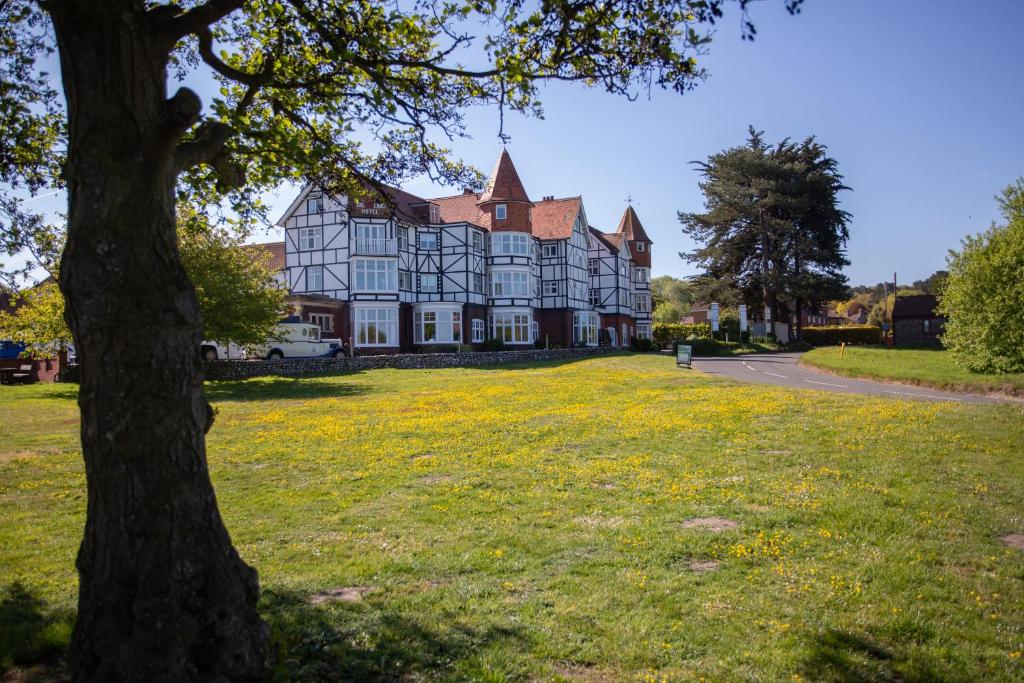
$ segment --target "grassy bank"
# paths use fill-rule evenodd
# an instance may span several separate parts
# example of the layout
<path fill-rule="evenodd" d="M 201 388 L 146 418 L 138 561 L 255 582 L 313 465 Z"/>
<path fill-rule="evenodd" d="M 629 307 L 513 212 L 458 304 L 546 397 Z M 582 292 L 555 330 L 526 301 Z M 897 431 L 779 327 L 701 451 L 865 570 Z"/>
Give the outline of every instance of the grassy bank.
<path fill-rule="evenodd" d="M 274 628 L 280 680 L 603 681 L 774 680 L 1004 680 L 1024 677 L 1024 554 L 1001 543 L 1000 536 L 1024 530 L 1023 412 L 1017 405 L 974 406 L 908 402 L 729 383 L 678 368 L 669 357 L 637 354 L 520 368 L 372 372 L 301 380 L 267 378 L 207 387 L 219 415 L 209 435 L 210 467 L 226 523 L 242 556 L 260 570 L 263 613 Z M 66 641 L 76 594 L 73 561 L 84 518 L 84 480 L 71 387 L 0 387 L 0 601 L 0 663 L 51 657 Z M 326 590 L 343 599 L 311 605 L 310 597 Z M 30 632 L 38 646 L 11 651 Z"/>
<path fill-rule="evenodd" d="M 802 356 L 803 363 L 839 374 L 915 384 L 949 390 L 984 393 L 997 392 L 1017 396 L 1024 396 L 1024 374 L 995 375 L 972 373 L 957 366 L 947 351 L 940 349 L 907 349 L 878 347 L 848 346 L 841 357 L 840 347 L 825 347 L 812 350 Z"/>

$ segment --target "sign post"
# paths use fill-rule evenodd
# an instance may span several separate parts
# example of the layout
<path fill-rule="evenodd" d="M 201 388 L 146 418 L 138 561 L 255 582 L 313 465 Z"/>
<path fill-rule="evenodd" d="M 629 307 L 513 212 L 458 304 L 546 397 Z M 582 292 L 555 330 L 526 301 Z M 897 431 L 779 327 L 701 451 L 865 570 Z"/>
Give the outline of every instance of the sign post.
<path fill-rule="evenodd" d="M 677 367 L 684 366 L 688 368 L 691 367 L 692 355 L 692 346 L 679 344 L 677 347 Z"/>

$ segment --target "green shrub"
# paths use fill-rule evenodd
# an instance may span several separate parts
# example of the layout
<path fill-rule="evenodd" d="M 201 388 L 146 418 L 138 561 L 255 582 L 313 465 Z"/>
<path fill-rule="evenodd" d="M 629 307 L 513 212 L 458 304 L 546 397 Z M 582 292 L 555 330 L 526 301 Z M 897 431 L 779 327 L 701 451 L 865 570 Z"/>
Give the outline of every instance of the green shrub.
<path fill-rule="evenodd" d="M 483 351 L 498 351 L 505 350 L 506 348 L 504 341 L 497 338 L 490 338 L 479 344 L 478 350 Z"/>
<path fill-rule="evenodd" d="M 802 341 L 815 346 L 838 345 L 842 343 L 851 344 L 882 344 L 882 331 L 879 327 L 871 325 L 857 325 L 855 326 L 811 326 L 802 328 Z"/>
<path fill-rule="evenodd" d="M 655 344 L 652 340 L 644 338 L 638 338 L 634 337 L 631 341 L 631 350 L 639 352 L 650 352 L 656 350 L 658 350 Z"/>
<path fill-rule="evenodd" d="M 679 324 L 661 323 L 655 323 L 653 326 L 653 335 L 654 341 L 663 344 L 667 344 L 677 340 L 682 340 L 694 338 L 712 338 L 710 323 Z"/>

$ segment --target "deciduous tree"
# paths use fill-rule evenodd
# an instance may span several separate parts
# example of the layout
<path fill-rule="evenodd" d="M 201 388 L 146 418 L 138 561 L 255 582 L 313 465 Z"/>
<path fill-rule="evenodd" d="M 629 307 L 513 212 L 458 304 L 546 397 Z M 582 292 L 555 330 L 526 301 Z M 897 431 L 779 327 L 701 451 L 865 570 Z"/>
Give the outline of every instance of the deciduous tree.
<path fill-rule="evenodd" d="M 0 3 L 0 75 L 4 82 L 0 112 L 0 180 L 21 193 L 64 185 L 68 196 L 68 234 L 59 280 L 80 361 L 81 436 L 88 487 L 88 512 L 78 559 L 79 603 L 70 659 L 77 680 L 255 680 L 265 671 L 268 634 L 256 610 L 257 574 L 235 553 L 219 513 L 208 474 L 204 438 L 214 415 L 203 396 L 197 347 L 201 333 L 199 303 L 175 242 L 176 200 L 206 206 L 227 202 L 243 217 L 259 215 L 258 193 L 287 179 L 312 182 L 341 197 L 420 174 L 458 184 L 475 184 L 480 176 L 433 141 L 464 133 L 463 112 L 473 105 L 497 105 L 501 111 L 541 114 L 538 85 L 545 81 L 579 81 L 628 97 L 655 86 L 685 93 L 707 75 L 697 59 L 708 44 L 711 24 L 720 19 L 725 0 L 609 0 L 605 2 L 416 2 L 406 5 L 340 0 L 6 0 Z M 16 194 L 7 193 L 5 250 L 16 250 L 31 224 Z M 221 87 L 204 111 L 197 92 L 180 84 L 210 72 Z M 65 108 L 40 66 L 54 49 L 58 52 Z M 784 0 L 792 12 L 802 0 Z"/>
<path fill-rule="evenodd" d="M 940 301 L 940 310 L 948 319 L 942 341 L 958 364 L 971 371 L 1001 373 L 1024 372 L 1024 318 L 1020 315 L 1024 307 L 1024 178 L 1020 178 L 997 198 L 1006 221 L 1006 225 L 993 225 L 987 232 L 964 238 L 960 251 L 950 251 L 949 270 Z"/>

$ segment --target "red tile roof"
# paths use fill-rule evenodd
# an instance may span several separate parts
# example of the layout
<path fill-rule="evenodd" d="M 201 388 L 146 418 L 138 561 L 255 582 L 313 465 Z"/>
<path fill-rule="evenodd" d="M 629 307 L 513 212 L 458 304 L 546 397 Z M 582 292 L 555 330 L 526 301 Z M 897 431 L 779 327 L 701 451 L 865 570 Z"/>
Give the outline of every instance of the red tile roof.
<path fill-rule="evenodd" d="M 466 192 L 460 195 L 432 199 L 431 201 L 439 206 L 441 221 L 445 223 L 452 223 L 467 222 L 485 229 L 490 229 L 490 215 L 482 211 L 478 206 L 480 195 L 479 193 Z"/>
<path fill-rule="evenodd" d="M 503 149 L 492 174 L 489 182 L 483 194 L 480 198 L 480 202 L 497 201 L 526 202 L 530 201 L 507 150 Z"/>
<path fill-rule="evenodd" d="M 624 240 L 624 234 L 616 232 L 618 233 L 603 233 L 603 236 L 607 242 L 608 242 L 614 247 L 616 251 L 621 250 Z"/>
<path fill-rule="evenodd" d="M 254 258 L 263 255 L 268 259 L 267 265 L 271 272 L 277 272 L 285 269 L 285 244 L 282 240 L 281 242 L 276 242 L 245 245 L 242 248 L 253 255 Z"/>
<path fill-rule="evenodd" d="M 636 213 L 631 205 L 626 208 L 616 232 L 626 235 L 628 240 L 652 242 L 644 230 Z"/>
<path fill-rule="evenodd" d="M 576 218 L 579 213 L 581 202 L 580 196 L 560 199 L 547 199 L 535 204 L 532 211 L 532 234 L 540 239 L 566 239 L 571 237 Z"/>

